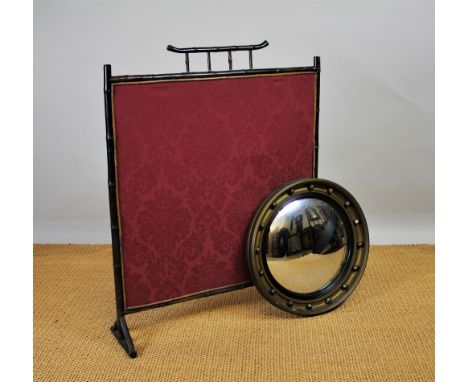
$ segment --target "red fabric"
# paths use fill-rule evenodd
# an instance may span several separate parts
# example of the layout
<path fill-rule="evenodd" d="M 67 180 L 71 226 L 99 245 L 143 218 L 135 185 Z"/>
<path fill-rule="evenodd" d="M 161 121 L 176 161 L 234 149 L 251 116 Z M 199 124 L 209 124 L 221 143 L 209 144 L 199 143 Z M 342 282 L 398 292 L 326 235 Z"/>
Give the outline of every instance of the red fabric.
<path fill-rule="evenodd" d="M 123 259 L 125 304 L 128 309 L 251 280 L 245 262 L 245 235 L 251 216 L 262 199 L 276 187 L 291 179 L 312 176 L 314 138 L 316 77 L 314 73 L 291 75 L 275 75 L 218 79 L 114 85 L 114 111 L 117 161 L 118 199 L 121 229 L 121 244 Z"/>

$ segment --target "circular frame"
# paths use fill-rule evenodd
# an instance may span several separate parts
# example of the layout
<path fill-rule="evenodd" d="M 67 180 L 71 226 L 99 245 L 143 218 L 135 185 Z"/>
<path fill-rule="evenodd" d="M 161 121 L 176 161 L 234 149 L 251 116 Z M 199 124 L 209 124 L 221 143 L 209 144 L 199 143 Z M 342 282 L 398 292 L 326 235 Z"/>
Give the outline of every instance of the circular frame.
<path fill-rule="evenodd" d="M 258 207 L 249 226 L 247 245 L 247 261 L 250 273 L 256 288 L 265 299 L 273 305 L 287 312 L 304 316 L 312 316 L 324 313 L 334 309 L 344 302 L 356 287 L 360 280 L 366 267 L 369 248 L 369 239 L 367 223 L 364 215 L 358 203 L 350 193 L 338 184 L 324 179 L 308 178 L 303 178 L 289 182 L 272 192 Z M 346 246 L 345 265 L 333 281 L 318 291 L 307 294 L 293 292 L 279 285 L 268 269 L 262 247 L 265 229 L 281 208 L 291 201 L 308 197 L 320 199 L 330 204 L 336 208 L 339 215 L 343 217 L 348 237 Z"/>

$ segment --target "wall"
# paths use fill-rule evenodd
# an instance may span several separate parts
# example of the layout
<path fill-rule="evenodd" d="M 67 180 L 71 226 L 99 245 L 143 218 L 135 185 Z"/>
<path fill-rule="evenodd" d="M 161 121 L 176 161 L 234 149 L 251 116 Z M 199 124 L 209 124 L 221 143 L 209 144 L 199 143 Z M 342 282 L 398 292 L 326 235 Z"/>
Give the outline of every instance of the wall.
<path fill-rule="evenodd" d="M 257 43 L 267 39 L 271 45 L 262 51 L 254 52 L 254 68 L 311 65 L 315 54 L 322 57 L 319 176 L 340 183 L 353 193 L 367 215 L 372 243 L 434 243 L 434 6 L 431 0 L 339 1 L 330 0 L 283 2 L 218 0 L 197 2 L 87 1 L 34 1 L 34 242 L 110 243 L 107 189 L 105 130 L 102 87 L 102 64 L 112 63 L 113 74 L 140 74 L 184 71 L 184 57 L 165 51 L 167 43 L 179 46 L 239 44 Z M 248 63 L 246 54 L 234 53 L 234 68 L 246 67 Z M 192 59 L 192 70 L 205 70 L 205 55 Z M 226 68 L 225 55 L 213 57 L 213 69 Z"/>

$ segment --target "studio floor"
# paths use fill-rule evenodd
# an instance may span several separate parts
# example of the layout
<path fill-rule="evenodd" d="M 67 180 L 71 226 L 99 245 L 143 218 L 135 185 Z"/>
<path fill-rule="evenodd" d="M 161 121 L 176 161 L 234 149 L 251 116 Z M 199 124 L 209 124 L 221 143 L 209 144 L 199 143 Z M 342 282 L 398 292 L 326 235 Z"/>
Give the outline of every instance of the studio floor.
<path fill-rule="evenodd" d="M 430 381 L 434 379 L 434 245 L 372 246 L 368 265 L 360 284 L 344 304 L 332 312 L 312 318 L 295 317 L 276 309 L 265 301 L 253 287 L 237 291 L 129 315 L 127 320 L 138 355 L 136 359 L 128 358 L 109 331 L 115 314 L 111 250 L 110 245 L 34 245 L 34 381 L 319 381 Z"/>

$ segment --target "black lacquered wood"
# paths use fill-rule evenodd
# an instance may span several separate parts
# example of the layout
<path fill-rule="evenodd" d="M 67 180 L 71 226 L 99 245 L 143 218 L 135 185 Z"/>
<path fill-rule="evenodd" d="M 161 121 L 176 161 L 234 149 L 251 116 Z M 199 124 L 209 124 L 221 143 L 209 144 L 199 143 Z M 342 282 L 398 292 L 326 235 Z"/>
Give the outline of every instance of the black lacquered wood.
<path fill-rule="evenodd" d="M 316 72 L 317 73 L 321 71 L 320 67 L 310 66 L 306 67 L 278 68 L 254 69 L 246 69 L 221 71 L 203 72 L 178 73 L 160 74 L 134 75 L 129 75 L 111 76 L 111 83 L 139 82 L 154 81 L 162 81 L 166 80 L 170 81 L 175 80 L 186 80 L 206 78 L 244 76 L 266 74 L 276 74 Z"/>
<path fill-rule="evenodd" d="M 232 55 L 231 51 L 228 51 L 228 58 L 229 70 L 232 70 L 233 66 L 232 65 Z"/>
<path fill-rule="evenodd" d="M 253 67 L 252 51 L 261 49 L 267 47 L 269 44 L 266 40 L 259 44 L 243 45 L 222 46 L 202 47 L 197 47 L 179 48 L 172 45 L 167 45 L 167 50 L 176 53 L 181 53 L 185 54 L 186 73 L 190 72 L 190 64 L 189 53 L 208 53 L 208 72 L 212 71 L 211 70 L 211 60 L 210 53 L 215 52 L 228 52 L 228 60 L 229 70 L 232 70 L 232 51 L 249 51 L 249 68 L 252 69 Z"/>
<path fill-rule="evenodd" d="M 211 53 L 209 52 L 207 52 L 207 63 L 208 71 L 210 72 L 212 71 L 211 60 Z"/>
<path fill-rule="evenodd" d="M 128 329 L 125 319 L 125 312 L 121 258 L 120 243 L 120 232 L 119 228 L 117 199 L 116 188 L 115 142 L 113 127 L 113 114 L 112 95 L 111 72 L 111 65 L 104 65 L 104 94 L 105 110 L 106 132 L 108 175 L 109 206 L 112 243 L 113 266 L 116 313 L 117 318 L 114 325 L 111 327 L 111 331 L 129 356 L 133 359 L 137 354 L 133 346 L 133 342 Z"/>
<path fill-rule="evenodd" d="M 205 47 L 197 47 L 179 48 L 172 45 L 167 45 L 167 50 L 172 52 L 179 53 L 189 53 L 212 52 L 216 52 L 237 51 L 241 51 L 258 50 L 266 47 L 270 44 L 266 40 L 261 43 L 257 44 L 243 45 L 219 46 Z"/>
<path fill-rule="evenodd" d="M 104 65 L 104 93 L 105 109 L 106 131 L 108 174 L 109 206 L 112 241 L 113 263 L 117 316 L 123 316 L 124 306 L 123 288 L 122 277 L 120 242 L 116 186 L 116 171 L 114 157 L 115 153 L 112 111 L 112 96 L 111 73 L 111 65 Z"/>
<path fill-rule="evenodd" d="M 314 58 L 314 68 L 316 68 L 317 72 L 316 96 L 316 106 L 315 129 L 315 136 L 314 143 L 315 141 L 314 156 L 314 177 L 318 177 L 319 150 L 319 122 L 320 100 L 320 84 L 321 62 L 320 57 L 316 56 Z"/>

